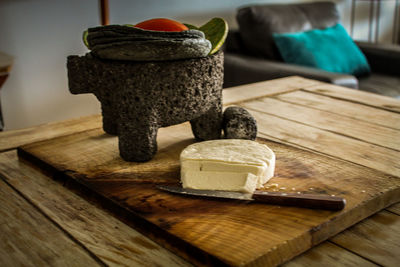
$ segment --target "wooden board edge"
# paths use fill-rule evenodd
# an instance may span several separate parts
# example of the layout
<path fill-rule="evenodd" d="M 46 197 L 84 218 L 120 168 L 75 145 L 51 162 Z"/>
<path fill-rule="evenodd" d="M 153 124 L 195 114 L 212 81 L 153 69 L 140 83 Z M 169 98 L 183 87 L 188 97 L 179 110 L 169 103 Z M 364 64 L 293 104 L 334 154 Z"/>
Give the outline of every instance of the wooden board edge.
<path fill-rule="evenodd" d="M 309 232 L 304 232 L 303 234 L 293 239 L 289 240 L 285 243 L 278 246 L 274 248 L 275 254 L 271 251 L 265 254 L 246 263 L 245 266 L 252 266 L 256 267 L 261 266 L 268 266 L 270 267 L 275 266 L 279 266 L 291 260 L 309 250 L 313 248 L 314 246 L 307 243 L 306 242 L 302 243 L 302 241 L 306 240 L 310 241 L 311 237 Z M 295 250 L 289 257 L 282 257 L 287 249 L 287 244 L 293 242 L 296 246 L 288 246 Z M 300 247 L 295 243 L 303 245 Z M 278 253 L 275 252 L 278 251 Z"/>

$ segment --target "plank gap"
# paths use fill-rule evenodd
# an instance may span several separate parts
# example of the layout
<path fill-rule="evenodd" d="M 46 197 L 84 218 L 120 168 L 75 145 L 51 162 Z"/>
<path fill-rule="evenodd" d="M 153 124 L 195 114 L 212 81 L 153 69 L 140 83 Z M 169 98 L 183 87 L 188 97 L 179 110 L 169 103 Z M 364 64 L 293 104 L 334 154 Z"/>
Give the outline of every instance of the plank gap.
<path fill-rule="evenodd" d="M 349 160 L 334 156 L 330 154 L 325 153 L 318 150 L 309 148 L 286 140 L 278 139 L 277 140 L 279 141 L 273 140 L 276 142 L 281 144 L 288 145 L 294 147 L 317 154 L 326 156 L 333 159 L 345 162 L 350 163 L 363 167 L 376 171 L 378 171 L 388 175 L 392 175 L 394 174 L 383 172 L 385 171 L 378 170 L 374 168 Z M 263 138 L 264 136 L 268 139 L 269 135 L 262 132 L 259 132 Z M 400 176 L 395 176 L 395 177 L 400 179 Z M 276 138 L 274 137 L 273 137 L 274 139 Z"/>
<path fill-rule="evenodd" d="M 302 254 L 297 256 L 291 260 L 283 264 L 282 267 L 293 267 L 316 266 L 353 266 L 374 267 L 379 266 L 374 263 L 359 256 L 330 242 L 326 241 L 309 250 Z"/>
<path fill-rule="evenodd" d="M 229 88 L 225 88 L 222 92 L 223 98 L 223 104 L 227 106 L 250 100 L 277 94 L 294 91 L 304 87 L 320 84 L 321 82 L 296 76 L 291 76 L 277 79 L 258 82 L 257 83 L 247 84 Z"/>
<path fill-rule="evenodd" d="M 326 90 L 322 89 L 313 89 L 313 87 L 308 87 L 310 88 L 305 88 L 301 89 L 304 90 L 308 92 L 317 94 L 319 95 L 328 96 L 334 99 L 337 99 L 346 101 L 354 103 L 360 104 L 371 107 L 388 111 L 400 114 L 400 110 L 397 110 L 396 107 L 391 108 L 387 108 L 383 106 L 375 105 L 367 103 L 369 102 L 364 101 L 354 100 L 350 98 L 347 98 L 330 94 Z M 380 97 L 380 95 L 376 95 L 376 97 Z M 342 89 L 346 89 L 348 88 L 340 88 Z M 363 93 L 367 93 L 365 92 L 363 91 Z M 351 89 L 347 89 L 349 90 L 351 90 Z"/>
<path fill-rule="evenodd" d="M 386 208 L 385 207 L 385 211 L 392 214 L 399 216 L 400 216 L 400 214 L 397 213 L 388 209 L 390 207 Z"/>
<path fill-rule="evenodd" d="M 396 203 L 388 207 L 387 206 L 387 210 L 398 215 L 400 215 L 400 202 Z"/>
<path fill-rule="evenodd" d="M 356 254 L 369 259 L 369 260 L 385 266 L 395 266 L 399 262 L 400 256 L 397 252 L 400 250 L 400 235 L 398 231 L 400 226 L 400 217 L 396 214 L 391 213 L 384 210 L 380 212 L 368 217 L 368 219 L 360 222 L 330 239 L 330 241 L 339 246 L 344 247 Z"/>
<path fill-rule="evenodd" d="M 231 102 L 227 101 L 228 102 L 224 103 L 223 104 L 224 107 L 228 107 L 234 105 L 239 105 L 244 103 L 253 101 L 265 98 L 266 97 L 275 97 L 279 95 L 289 93 L 294 92 L 300 89 L 292 89 L 290 90 L 279 92 L 267 94 L 254 97 L 245 99 L 243 100 L 239 100 L 235 102 Z"/>
<path fill-rule="evenodd" d="M 18 147 L 9 147 L 11 148 L 0 149 L 0 153 L 10 152 L 11 151 L 16 149 Z"/>
<path fill-rule="evenodd" d="M 304 107 L 337 115 L 344 116 L 348 118 L 359 120 L 370 123 L 374 123 L 382 127 L 394 130 L 400 130 L 400 118 L 389 118 L 392 116 L 398 116 L 398 114 L 390 111 L 378 109 L 358 103 L 349 103 L 343 100 L 332 98 L 334 97 L 319 94 L 301 89 L 294 92 L 275 95 L 273 98 L 286 103 L 295 104 Z M 374 112 L 374 117 L 367 117 L 370 119 L 366 121 L 366 117 L 364 113 L 371 113 Z M 361 107 L 363 114 L 354 114 L 354 110 L 360 111 Z M 331 111 L 339 105 L 340 111 L 339 113 L 336 109 L 335 112 Z M 334 102 L 326 101 L 328 99 L 334 99 L 335 101 Z M 379 113 L 378 117 L 376 114 L 377 110 Z M 346 112 L 342 112 L 344 107 Z M 393 121 L 395 121 L 396 125 L 393 125 Z"/>
<path fill-rule="evenodd" d="M 332 241 L 330 240 L 332 239 L 329 239 L 325 242 L 331 243 L 331 244 L 336 246 L 349 252 L 361 258 L 378 266 L 383 266 L 383 265 L 377 262 L 362 255 L 343 246 Z M 347 231 L 348 230 L 344 230 L 343 232 Z M 366 219 L 368 219 L 367 217 Z"/>

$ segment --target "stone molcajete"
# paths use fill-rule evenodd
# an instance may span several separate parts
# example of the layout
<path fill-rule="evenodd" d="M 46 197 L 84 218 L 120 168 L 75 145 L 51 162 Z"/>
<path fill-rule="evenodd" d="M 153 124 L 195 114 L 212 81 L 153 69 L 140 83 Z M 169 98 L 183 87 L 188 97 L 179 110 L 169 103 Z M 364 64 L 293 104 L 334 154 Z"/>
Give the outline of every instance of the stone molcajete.
<path fill-rule="evenodd" d="M 84 32 L 84 42 L 91 51 L 83 56 L 69 56 L 67 62 L 69 85 L 70 92 L 74 94 L 93 93 L 101 103 L 104 132 L 118 136 L 120 154 L 123 160 L 141 162 L 150 160 L 157 151 L 156 137 L 159 128 L 190 121 L 194 136 L 199 140 L 208 140 L 221 138 L 223 116 L 222 111 L 223 54 L 219 49 L 226 37 L 227 25 L 223 19 L 214 18 L 200 28 L 165 19 L 156 19 L 144 22 L 147 27 L 160 22 L 170 24 L 174 27 L 178 25 L 179 30 L 166 31 L 155 30 L 143 29 L 137 26 L 115 25 L 91 28 Z M 236 114 L 224 120 L 230 135 L 235 137 L 235 131 L 226 120 L 240 119 Z M 251 128 L 242 138 L 253 139 Z M 253 125 L 248 123 L 241 128 Z"/>
<path fill-rule="evenodd" d="M 219 52 L 213 55 L 202 58 L 180 60 L 151 62 L 130 62 L 102 60 L 94 57 L 89 54 L 85 56 L 69 56 L 67 65 L 70 91 L 74 94 L 89 93 L 94 93 L 101 103 L 103 119 L 103 127 L 105 132 L 118 135 L 120 155 L 125 161 L 146 161 L 151 159 L 157 151 L 156 135 L 159 128 L 190 121 L 194 135 L 198 139 L 203 140 L 218 139 L 221 135 L 222 109 L 223 53 Z"/>

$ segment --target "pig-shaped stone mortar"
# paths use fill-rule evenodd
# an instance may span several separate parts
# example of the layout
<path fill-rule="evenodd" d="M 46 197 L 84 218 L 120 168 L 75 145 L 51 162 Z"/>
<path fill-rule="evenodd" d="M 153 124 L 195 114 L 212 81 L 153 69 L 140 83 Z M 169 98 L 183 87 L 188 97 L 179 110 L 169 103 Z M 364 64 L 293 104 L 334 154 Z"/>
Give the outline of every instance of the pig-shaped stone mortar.
<path fill-rule="evenodd" d="M 89 53 L 84 56 L 69 56 L 67 62 L 69 89 L 72 94 L 93 93 L 101 103 L 103 119 L 103 128 L 105 132 L 118 136 L 120 156 L 126 161 L 144 162 L 150 160 L 157 152 L 156 136 L 159 128 L 190 121 L 194 136 L 199 140 L 207 140 L 221 138 L 222 108 L 223 58 L 223 52 L 219 51 L 215 54 L 200 58 L 162 61 L 122 61 L 99 59 Z"/>

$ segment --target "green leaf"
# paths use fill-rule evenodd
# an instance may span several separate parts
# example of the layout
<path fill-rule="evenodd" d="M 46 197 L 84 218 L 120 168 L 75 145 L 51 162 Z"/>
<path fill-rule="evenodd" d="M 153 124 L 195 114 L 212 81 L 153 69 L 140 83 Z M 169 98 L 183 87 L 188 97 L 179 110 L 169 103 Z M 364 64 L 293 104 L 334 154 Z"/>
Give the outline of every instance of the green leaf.
<path fill-rule="evenodd" d="M 83 33 L 82 38 L 85 45 L 88 49 L 90 49 L 89 46 L 87 39 L 88 34 L 88 30 L 85 30 Z"/>
<path fill-rule="evenodd" d="M 225 41 L 226 38 L 228 33 L 228 25 L 226 21 L 224 19 L 220 18 L 214 18 L 199 28 L 199 30 L 203 31 L 205 35 L 206 39 L 207 39 L 211 42 L 212 46 L 212 48 L 209 54 L 213 54 L 217 52 L 221 47 Z"/>

